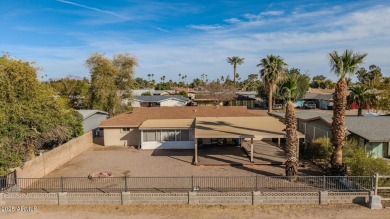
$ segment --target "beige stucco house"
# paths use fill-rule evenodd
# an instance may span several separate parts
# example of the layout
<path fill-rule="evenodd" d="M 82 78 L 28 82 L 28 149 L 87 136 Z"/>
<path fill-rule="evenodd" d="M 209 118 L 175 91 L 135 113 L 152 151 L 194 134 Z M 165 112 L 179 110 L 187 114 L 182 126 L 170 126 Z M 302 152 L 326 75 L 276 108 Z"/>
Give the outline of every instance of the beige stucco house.
<path fill-rule="evenodd" d="M 278 139 L 285 138 L 285 125 L 277 119 L 255 110 L 250 110 L 243 106 L 219 106 L 215 107 L 205 106 L 196 106 L 192 107 L 156 107 L 134 108 L 132 112 L 121 114 L 102 122 L 99 127 L 104 130 L 104 146 L 111 146 L 117 145 L 130 146 L 137 146 L 142 149 L 195 149 L 195 163 L 197 163 L 197 149 L 199 144 L 211 144 L 219 139 L 223 139 L 230 142 L 240 142 L 244 139 L 251 141 L 251 162 L 253 159 L 253 143 L 254 139 L 258 140 L 275 138 Z M 300 138 L 304 137 L 301 133 L 297 133 Z"/>

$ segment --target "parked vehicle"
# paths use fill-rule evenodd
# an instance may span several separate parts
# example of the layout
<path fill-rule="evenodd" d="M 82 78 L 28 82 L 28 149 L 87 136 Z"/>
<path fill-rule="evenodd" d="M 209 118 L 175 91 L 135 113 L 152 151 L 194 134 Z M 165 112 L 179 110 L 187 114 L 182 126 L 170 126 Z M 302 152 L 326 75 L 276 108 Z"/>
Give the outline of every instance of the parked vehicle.
<path fill-rule="evenodd" d="M 281 109 L 283 108 L 283 105 L 281 104 L 274 104 L 273 107 L 274 110 Z"/>
<path fill-rule="evenodd" d="M 308 109 L 316 109 L 316 104 L 312 101 L 306 101 L 303 106 L 303 108 Z"/>

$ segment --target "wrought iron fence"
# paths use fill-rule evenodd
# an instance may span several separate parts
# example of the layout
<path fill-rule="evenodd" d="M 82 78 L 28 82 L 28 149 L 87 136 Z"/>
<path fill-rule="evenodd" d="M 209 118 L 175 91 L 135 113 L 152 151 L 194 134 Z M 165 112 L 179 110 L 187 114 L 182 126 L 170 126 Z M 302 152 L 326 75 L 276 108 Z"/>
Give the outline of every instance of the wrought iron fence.
<path fill-rule="evenodd" d="M 16 182 L 5 189 L 5 192 L 46 193 L 55 192 L 93 192 L 112 193 L 128 191 L 133 192 L 164 192 L 162 193 L 195 191 L 204 192 L 227 192 L 240 191 L 244 192 L 255 191 L 295 192 L 310 191 L 372 191 L 376 180 L 372 177 L 366 176 L 345 176 L 341 177 L 331 176 L 298 176 L 293 179 L 283 176 L 262 176 L 256 175 L 254 176 L 200 176 L 178 177 L 98 177 L 90 179 L 86 177 L 35 178 L 18 178 Z"/>

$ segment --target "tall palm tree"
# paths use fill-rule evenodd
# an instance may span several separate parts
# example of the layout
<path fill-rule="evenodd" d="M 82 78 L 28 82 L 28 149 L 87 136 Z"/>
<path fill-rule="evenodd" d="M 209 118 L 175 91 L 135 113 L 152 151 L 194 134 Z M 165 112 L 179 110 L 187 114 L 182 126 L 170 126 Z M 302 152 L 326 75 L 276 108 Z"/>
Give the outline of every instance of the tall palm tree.
<path fill-rule="evenodd" d="M 146 75 L 148 76 L 148 81 L 150 81 L 151 74 Z"/>
<path fill-rule="evenodd" d="M 329 55 L 330 65 L 331 69 L 339 79 L 335 87 L 333 112 L 332 125 L 332 136 L 333 151 L 331 157 L 332 172 L 338 175 L 342 175 L 345 173 L 343 165 L 343 161 L 342 150 L 345 143 L 346 129 L 345 123 L 346 99 L 347 83 L 346 76 L 354 74 L 367 55 L 366 53 L 361 54 L 352 52 L 354 50 L 345 50 L 341 55 L 336 51 L 332 51 Z"/>
<path fill-rule="evenodd" d="M 227 57 L 227 62 L 231 64 L 232 66 L 233 64 L 234 72 L 234 85 L 236 82 L 236 71 L 237 65 L 240 65 L 244 63 L 244 58 L 240 58 L 239 56 L 234 56 L 230 57 Z"/>
<path fill-rule="evenodd" d="M 280 56 L 273 55 L 271 54 L 272 55 L 267 55 L 267 57 L 260 60 L 260 63 L 256 66 L 259 67 L 263 67 L 260 71 L 261 75 L 262 78 L 264 83 L 268 89 L 268 112 L 272 112 L 272 95 L 275 88 L 276 83 L 281 79 L 284 77 L 285 71 L 285 67 L 288 65 L 284 61 Z"/>
<path fill-rule="evenodd" d="M 283 81 L 280 88 L 280 92 L 287 101 L 285 117 L 286 129 L 285 128 L 286 134 L 286 150 L 287 158 L 285 170 L 286 176 L 293 177 L 290 179 L 295 180 L 294 176 L 296 176 L 298 171 L 298 167 L 297 148 L 299 142 L 297 135 L 297 122 L 294 105 L 292 101 L 298 99 L 300 94 L 301 94 L 298 81 L 300 80 L 300 75 L 296 73 L 292 74 L 289 74 Z"/>
<path fill-rule="evenodd" d="M 365 105 L 367 106 L 375 101 L 375 95 L 374 95 L 368 91 L 370 91 L 370 88 L 367 86 L 363 84 L 358 84 L 348 89 L 351 91 L 347 99 L 347 103 L 348 105 L 352 105 L 353 102 L 356 102 L 358 105 L 358 116 L 362 116 L 362 106 Z"/>

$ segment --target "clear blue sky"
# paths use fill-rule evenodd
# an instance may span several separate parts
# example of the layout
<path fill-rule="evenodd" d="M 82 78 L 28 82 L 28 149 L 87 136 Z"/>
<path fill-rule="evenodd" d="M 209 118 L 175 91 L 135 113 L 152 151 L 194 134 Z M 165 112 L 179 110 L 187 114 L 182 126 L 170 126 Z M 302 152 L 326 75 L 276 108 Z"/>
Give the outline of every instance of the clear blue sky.
<path fill-rule="evenodd" d="M 240 56 L 245 58 L 245 63 L 238 67 L 238 72 L 244 80 L 248 74 L 258 73 L 257 62 L 268 54 L 277 54 L 283 57 L 290 67 L 298 68 L 312 76 L 322 74 L 330 78 L 335 79 L 329 68 L 327 54 L 333 50 L 341 51 L 348 48 L 361 52 L 368 52 L 365 68 L 374 63 L 380 67 L 385 76 L 390 76 L 390 2 L 386 0 L 354 1 L 289 0 L 283 1 L 238 0 L 212 1 L 196 0 L 192 1 L 112 0 L 0 0 L 0 51 L 8 52 L 14 57 L 36 62 L 36 66 L 41 67 L 40 75 L 45 75 L 49 78 L 57 78 L 72 75 L 83 77 L 90 75 L 84 61 L 95 52 L 103 52 L 109 57 L 119 53 L 129 53 L 137 57 L 140 66 L 136 68 L 136 76 L 145 77 L 149 73 L 153 73 L 158 81 L 163 74 L 169 79 L 178 80 L 178 74 L 187 75 L 189 79 L 205 74 L 211 79 L 232 74 L 233 68 L 226 61 L 227 56 Z"/>

